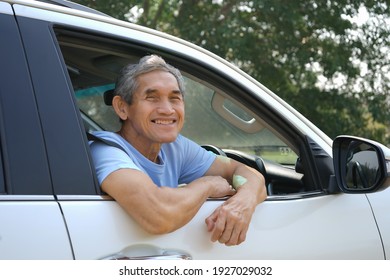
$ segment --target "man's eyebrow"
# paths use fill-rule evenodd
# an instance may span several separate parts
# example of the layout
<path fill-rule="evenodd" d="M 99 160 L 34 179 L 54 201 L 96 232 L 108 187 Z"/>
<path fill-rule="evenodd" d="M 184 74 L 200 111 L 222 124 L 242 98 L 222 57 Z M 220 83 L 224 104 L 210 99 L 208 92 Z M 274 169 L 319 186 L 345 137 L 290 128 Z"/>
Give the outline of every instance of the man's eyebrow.
<path fill-rule="evenodd" d="M 145 94 L 152 94 L 158 91 L 157 89 L 152 88 L 148 88 L 147 90 L 146 88 Z"/>
<path fill-rule="evenodd" d="M 178 88 L 177 90 L 173 90 L 172 93 L 176 94 L 181 95 L 182 93 Z"/>
<path fill-rule="evenodd" d="M 153 94 L 157 92 L 158 92 L 158 90 L 153 88 L 148 88 L 144 93 L 147 95 Z M 174 89 L 176 90 L 172 90 L 171 93 L 179 95 L 182 95 L 182 92 L 178 89 Z"/>

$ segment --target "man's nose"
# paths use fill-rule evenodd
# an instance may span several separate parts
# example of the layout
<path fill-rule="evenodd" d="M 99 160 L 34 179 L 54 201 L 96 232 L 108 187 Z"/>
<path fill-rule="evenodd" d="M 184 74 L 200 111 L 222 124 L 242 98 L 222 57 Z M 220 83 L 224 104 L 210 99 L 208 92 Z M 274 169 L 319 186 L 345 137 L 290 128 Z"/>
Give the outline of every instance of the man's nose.
<path fill-rule="evenodd" d="M 173 105 L 169 100 L 161 100 L 159 103 L 157 110 L 159 113 L 166 114 L 171 114 L 175 112 Z"/>

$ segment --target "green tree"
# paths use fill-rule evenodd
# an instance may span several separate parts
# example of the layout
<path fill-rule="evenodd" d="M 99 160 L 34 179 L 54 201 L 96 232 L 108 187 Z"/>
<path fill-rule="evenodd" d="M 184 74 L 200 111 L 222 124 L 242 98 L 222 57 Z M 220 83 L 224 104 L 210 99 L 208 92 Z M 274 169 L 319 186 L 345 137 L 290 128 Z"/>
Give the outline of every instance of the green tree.
<path fill-rule="evenodd" d="M 389 55 L 389 0 L 330 0 L 326 1 L 304 0 L 259 0 L 249 1 L 227 0 L 191 0 L 187 1 L 173 0 L 126 1 L 102 0 L 78 0 L 77 2 L 95 8 L 112 16 L 172 34 L 201 46 L 232 62 L 261 82 L 296 108 L 332 137 L 342 134 L 352 134 L 370 138 L 385 143 L 390 143 L 390 134 Z M 367 21 L 360 24 L 354 21 L 360 12 L 365 11 L 370 16 Z"/>

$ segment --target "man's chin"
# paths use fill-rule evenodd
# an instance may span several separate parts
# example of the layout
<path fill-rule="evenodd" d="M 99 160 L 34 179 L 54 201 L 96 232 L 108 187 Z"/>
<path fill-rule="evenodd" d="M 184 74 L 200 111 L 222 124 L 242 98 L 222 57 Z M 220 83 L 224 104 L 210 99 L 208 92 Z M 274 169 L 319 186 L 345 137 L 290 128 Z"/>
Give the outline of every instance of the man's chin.
<path fill-rule="evenodd" d="M 159 135 L 158 139 L 161 144 L 166 143 L 171 143 L 175 141 L 177 139 L 178 135 L 179 134 L 176 134 L 172 135 Z"/>

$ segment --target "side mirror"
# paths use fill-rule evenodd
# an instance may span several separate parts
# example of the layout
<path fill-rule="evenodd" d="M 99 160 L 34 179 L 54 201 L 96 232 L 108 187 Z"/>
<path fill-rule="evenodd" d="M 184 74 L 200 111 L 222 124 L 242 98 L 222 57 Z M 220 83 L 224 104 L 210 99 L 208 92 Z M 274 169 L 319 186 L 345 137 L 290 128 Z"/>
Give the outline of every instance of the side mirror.
<path fill-rule="evenodd" d="M 350 136 L 338 136 L 333 143 L 333 157 L 336 180 L 338 185 L 343 192 L 348 193 L 366 193 L 373 192 L 384 189 L 390 186 L 390 149 L 381 144 L 371 140 Z"/>

